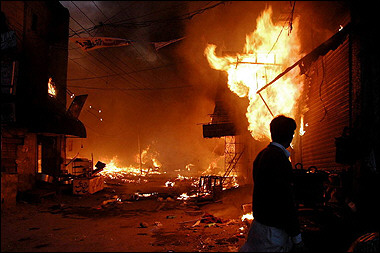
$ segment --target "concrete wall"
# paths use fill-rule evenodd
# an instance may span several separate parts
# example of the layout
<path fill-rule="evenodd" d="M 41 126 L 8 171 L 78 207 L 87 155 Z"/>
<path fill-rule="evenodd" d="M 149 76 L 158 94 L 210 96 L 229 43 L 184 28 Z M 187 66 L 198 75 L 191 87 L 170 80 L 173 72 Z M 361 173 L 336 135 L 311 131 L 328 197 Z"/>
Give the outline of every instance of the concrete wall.
<path fill-rule="evenodd" d="M 33 188 L 35 183 L 35 174 L 37 170 L 37 145 L 36 134 L 30 133 L 26 133 L 24 140 L 24 145 L 18 145 L 16 164 L 17 162 L 18 184 L 18 191 L 25 191 Z"/>
<path fill-rule="evenodd" d="M 3 172 L 1 172 L 1 209 L 8 208 L 14 206 L 15 206 L 16 202 L 17 189 L 18 179 L 18 174 L 10 174 Z"/>

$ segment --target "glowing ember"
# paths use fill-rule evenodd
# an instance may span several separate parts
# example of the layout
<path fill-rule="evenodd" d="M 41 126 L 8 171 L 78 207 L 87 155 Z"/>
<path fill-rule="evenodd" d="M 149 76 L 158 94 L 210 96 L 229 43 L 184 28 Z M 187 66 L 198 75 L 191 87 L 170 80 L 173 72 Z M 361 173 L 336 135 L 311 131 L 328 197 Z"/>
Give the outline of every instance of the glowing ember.
<path fill-rule="evenodd" d="M 189 171 L 192 169 L 190 168 L 196 165 L 194 165 L 190 163 L 191 164 L 187 164 L 185 167 L 186 170 Z"/>
<path fill-rule="evenodd" d="M 182 193 L 179 197 L 176 198 L 179 200 L 187 200 L 191 197 L 186 194 L 186 193 Z"/>
<path fill-rule="evenodd" d="M 237 181 L 238 181 L 237 179 L 237 175 L 235 175 L 237 174 L 233 175 L 229 177 L 227 177 L 223 185 L 223 190 L 234 188 L 238 188 L 240 186 Z"/>
<path fill-rule="evenodd" d="M 160 168 L 162 166 L 160 162 L 155 158 L 152 158 L 153 166 L 157 168 Z"/>
<path fill-rule="evenodd" d="M 293 32 L 287 36 L 286 33 L 281 33 L 283 28 L 282 24 L 274 24 L 272 21 L 272 8 L 268 6 L 257 20 L 257 27 L 255 31 L 250 34 L 246 35 L 246 43 L 244 49 L 244 53 L 231 56 L 217 57 L 215 53 L 216 46 L 211 44 L 207 46 L 204 53 L 208 60 L 211 67 L 228 73 L 228 88 L 240 97 L 248 97 L 249 103 L 246 114 L 249 124 L 248 128 L 254 139 L 259 140 L 270 139 L 269 124 L 273 117 L 280 114 L 295 118 L 296 110 L 296 106 L 303 87 L 301 78 L 295 71 L 291 71 L 282 77 L 272 85 L 261 91 L 259 96 L 257 91 L 272 80 L 289 66 L 295 62 L 301 57 L 300 50 L 300 43 L 297 35 L 298 19 L 293 19 Z"/>
<path fill-rule="evenodd" d="M 165 181 L 165 186 L 168 187 L 173 187 L 175 184 L 175 182 L 167 181 L 166 183 Z"/>
<path fill-rule="evenodd" d="M 183 176 L 179 174 L 178 173 L 176 180 L 178 180 L 182 181 L 186 179 L 190 179 L 190 177 Z"/>
<path fill-rule="evenodd" d="M 250 213 L 244 214 L 241 218 L 242 222 L 243 221 L 246 219 L 250 221 L 252 221 L 254 219 L 253 214 L 251 211 Z"/>
<path fill-rule="evenodd" d="M 135 193 L 136 196 L 146 198 L 151 197 L 158 194 L 158 192 L 148 193 L 137 193 L 139 192 Z"/>
<path fill-rule="evenodd" d="M 179 200 L 189 200 L 191 198 L 196 198 L 197 196 L 197 194 L 190 195 L 190 197 L 187 193 L 183 193 L 178 197 L 176 198 Z"/>

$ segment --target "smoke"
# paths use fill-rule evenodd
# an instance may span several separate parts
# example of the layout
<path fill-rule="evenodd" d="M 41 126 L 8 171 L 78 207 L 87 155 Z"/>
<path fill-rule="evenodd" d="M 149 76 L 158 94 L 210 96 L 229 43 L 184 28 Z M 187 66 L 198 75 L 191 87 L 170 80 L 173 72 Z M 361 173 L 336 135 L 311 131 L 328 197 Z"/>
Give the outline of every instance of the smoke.
<path fill-rule="evenodd" d="M 79 157 L 94 158 L 94 163 L 98 160 L 108 162 L 116 156 L 120 167 L 132 165 L 137 167 L 136 156 L 140 151 L 148 148 L 155 154 L 157 159 L 162 165 L 162 170 L 171 173 L 180 173 L 185 170 L 188 174 L 200 175 L 220 154 L 213 151 L 225 141 L 222 139 L 203 139 L 202 124 L 210 121 L 209 114 L 213 111 L 214 101 L 204 93 L 203 87 L 208 87 L 208 83 L 194 83 L 191 77 L 194 73 L 188 72 L 184 76 L 182 70 L 190 67 L 180 61 L 186 61 L 176 51 L 177 45 L 163 48 L 156 52 L 150 42 L 166 41 L 177 37 L 173 37 L 173 29 L 169 32 L 161 27 L 148 27 L 143 29 L 120 29 L 118 34 L 112 34 L 104 28 L 98 32 L 97 36 L 121 37 L 135 41 L 133 47 L 101 49 L 92 53 L 107 66 L 117 65 L 113 69 L 117 72 L 129 72 L 133 69 L 148 69 L 158 66 L 169 65 L 167 67 L 149 71 L 145 71 L 140 74 L 118 76 L 81 82 L 80 85 L 103 88 L 109 88 L 113 90 L 80 89 L 70 88 L 76 95 L 85 93 L 90 95 L 80 116 L 80 120 L 85 124 L 87 131 L 87 139 L 68 139 L 67 157 L 71 158 L 79 152 Z M 95 64 L 94 59 L 88 56 L 76 65 L 69 65 L 69 79 L 81 77 L 88 75 L 83 69 L 88 69 L 101 76 L 104 71 Z M 155 10 L 154 3 L 144 12 L 149 12 L 167 8 L 167 3 L 161 3 L 161 7 Z M 144 2 L 136 6 L 137 13 L 143 14 L 143 8 L 150 6 Z M 107 9 L 107 3 L 100 2 L 99 5 L 104 13 L 110 13 Z M 135 88 L 140 86 L 143 90 L 120 90 L 126 88 Z M 184 27 L 182 23 L 182 33 L 177 33 L 178 37 L 183 36 Z M 188 164 L 193 164 L 189 170 L 185 168 Z M 143 18 L 135 21 L 140 23 Z M 89 109 L 90 104 L 95 110 Z M 219 162 L 219 167 L 225 165 Z M 72 53 L 71 58 L 76 58 Z M 101 109 L 100 115 L 97 109 Z M 174 3 L 178 5 L 184 3 Z"/>
<path fill-rule="evenodd" d="M 168 65 L 167 67 L 135 74 L 116 76 L 89 82 L 83 82 L 82 85 L 113 88 L 113 90 L 96 90 L 72 89 L 75 94 L 90 94 L 79 119 L 86 125 L 88 137 L 84 139 L 69 139 L 67 156 L 72 157 L 79 152 L 79 157 L 91 158 L 93 153 L 95 163 L 98 159 L 105 162 L 117 155 L 122 167 L 136 164 L 135 158 L 140 148 L 145 150 L 148 146 L 158 154 L 157 160 L 162 164 L 162 169 L 168 172 L 185 171 L 186 165 L 192 164 L 190 173 L 197 175 L 209 168 L 210 164 L 217 161 L 217 167 L 223 168 L 224 160 L 219 158 L 223 155 L 224 138 L 203 139 L 202 124 L 210 122 L 210 115 L 214 109 L 214 103 L 217 87 L 226 84 L 218 71 L 210 67 L 204 54 L 204 50 L 209 42 L 218 46 L 216 54 L 220 55 L 225 51 L 241 52 L 244 47 L 246 35 L 255 30 L 257 17 L 264 10 L 267 3 L 259 1 L 237 2 L 227 2 L 192 18 L 167 27 L 163 25 L 143 28 L 122 28 L 119 33 L 111 34 L 104 30 L 99 36 L 121 37 L 138 41 L 133 47 L 100 49 L 106 57 L 102 57 L 98 51 L 93 53 L 106 65 L 118 65 L 114 68 L 117 73 L 154 67 Z M 129 6 L 123 11 L 130 14 L 133 9 L 142 15 L 144 8 L 150 6 L 148 10 L 158 13 L 173 6 L 172 15 L 178 9 L 193 10 L 202 5 L 197 1 L 181 2 L 161 2 L 137 4 L 125 3 Z M 82 61 L 80 66 L 69 65 L 68 79 L 88 75 L 82 68 L 87 68 L 100 75 L 105 71 L 97 68 L 92 58 Z M 323 19 L 321 12 L 314 13 L 315 4 L 297 1 L 296 10 L 319 21 Z M 270 2 L 275 18 L 281 18 L 281 14 L 287 15 L 291 9 L 288 2 Z M 166 41 L 183 37 L 186 38 L 156 52 L 149 42 Z M 103 13 L 116 13 L 115 6 L 104 2 L 100 2 Z M 95 117 L 88 109 L 89 104 L 103 112 Z M 312 28 L 305 24 L 303 30 L 313 29 L 321 35 L 324 30 L 319 31 L 317 25 Z M 309 41 L 303 51 L 308 52 L 312 40 L 304 37 L 304 41 Z M 142 90 L 119 90 L 123 88 L 135 88 L 137 87 L 147 88 Z M 241 104 L 236 107 L 243 108 L 244 101 L 240 99 Z M 75 58 L 75 52 L 71 52 L 70 58 Z M 300 24 L 305 23 L 301 16 Z M 318 37 L 321 42 L 326 38 Z M 115 16 L 114 21 L 121 17 Z M 244 116 L 245 111 L 241 109 Z"/>

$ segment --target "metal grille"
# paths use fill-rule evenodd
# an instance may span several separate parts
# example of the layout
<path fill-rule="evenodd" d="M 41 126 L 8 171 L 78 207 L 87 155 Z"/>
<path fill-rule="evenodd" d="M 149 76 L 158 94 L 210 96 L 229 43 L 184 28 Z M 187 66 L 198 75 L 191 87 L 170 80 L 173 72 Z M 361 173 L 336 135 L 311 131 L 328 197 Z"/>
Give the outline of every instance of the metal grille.
<path fill-rule="evenodd" d="M 343 167 L 335 162 L 335 138 L 342 135 L 344 127 L 349 126 L 349 56 L 348 39 L 335 50 L 330 52 L 323 57 L 320 57 L 313 65 L 309 74 L 311 82 L 309 88 L 307 105 L 309 110 L 305 115 L 305 121 L 308 125 L 305 133 L 302 137 L 302 162 L 306 168 L 313 165 L 320 169 L 338 169 Z"/>

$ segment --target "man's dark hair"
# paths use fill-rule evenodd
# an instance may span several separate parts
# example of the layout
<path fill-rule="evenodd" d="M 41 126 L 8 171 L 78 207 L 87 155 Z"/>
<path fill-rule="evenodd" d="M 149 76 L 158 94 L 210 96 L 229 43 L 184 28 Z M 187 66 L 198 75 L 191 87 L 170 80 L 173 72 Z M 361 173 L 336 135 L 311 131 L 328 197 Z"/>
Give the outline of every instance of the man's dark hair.
<path fill-rule="evenodd" d="M 283 115 L 279 115 L 272 120 L 270 124 L 270 129 L 272 141 L 280 143 L 289 142 L 287 141 L 291 142 L 295 130 L 297 126 L 295 120 L 291 118 L 287 117 Z"/>

